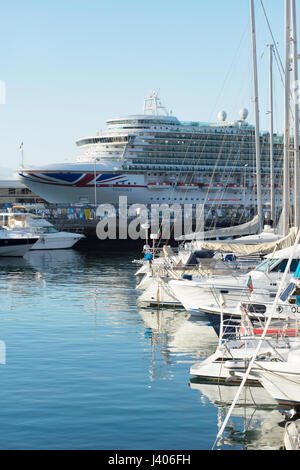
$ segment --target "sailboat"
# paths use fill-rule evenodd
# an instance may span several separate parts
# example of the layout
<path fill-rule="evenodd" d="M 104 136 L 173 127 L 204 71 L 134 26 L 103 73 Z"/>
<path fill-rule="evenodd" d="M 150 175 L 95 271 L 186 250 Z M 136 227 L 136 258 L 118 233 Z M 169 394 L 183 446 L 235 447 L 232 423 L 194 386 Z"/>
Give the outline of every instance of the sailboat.
<path fill-rule="evenodd" d="M 242 374 L 242 381 L 227 414 L 217 435 L 215 443 L 221 438 L 232 412 L 238 400 L 240 394 L 249 376 L 256 376 L 264 387 L 277 402 L 282 405 L 296 406 L 300 406 L 300 348 L 298 347 L 289 351 L 287 358 L 277 361 L 259 361 L 260 349 L 272 320 L 273 313 L 276 311 L 278 301 L 286 281 L 286 276 L 292 261 L 293 252 L 292 252 L 285 270 L 283 278 L 272 307 L 271 312 L 259 341 L 257 349 L 249 364 Z M 285 143 L 288 143 L 289 124 L 290 72 L 290 33 L 292 28 L 293 38 L 293 55 L 294 75 L 297 79 L 297 62 L 298 58 L 297 51 L 296 20 L 296 5 L 295 0 L 285 0 L 285 57 L 286 61 L 285 74 Z M 299 125 L 298 102 L 294 94 L 295 108 L 295 141 L 297 144 L 294 149 L 295 157 L 295 179 L 299 176 L 299 149 L 298 142 Z M 299 191 L 298 193 L 299 182 L 295 181 L 294 202 L 295 225 L 298 231 L 293 250 L 296 250 L 300 239 L 299 206 Z M 288 170 L 288 148 L 286 145 L 285 152 L 285 166 Z M 288 187 L 287 172 L 284 182 L 284 191 L 286 196 Z M 285 207 L 284 216 L 285 227 L 287 226 L 288 218 L 288 212 Z M 231 364 L 231 370 L 236 372 L 236 366 Z M 253 9 L 253 0 L 251 0 L 251 6 Z"/>
<path fill-rule="evenodd" d="M 238 302 L 242 300 L 246 302 L 259 302 L 261 295 L 268 295 L 274 297 L 278 284 L 273 275 L 275 270 L 283 272 L 277 260 L 283 256 L 288 256 L 287 252 L 280 252 L 279 249 L 285 247 L 287 251 L 293 245 L 300 222 L 299 217 L 299 191 L 297 179 L 299 175 L 299 112 L 297 99 L 295 95 L 295 109 L 294 113 L 295 123 L 295 149 L 295 180 L 294 199 L 295 226 L 289 230 L 289 207 L 290 199 L 289 176 L 290 115 L 290 56 L 289 49 L 286 53 L 285 88 L 285 133 L 284 156 L 284 182 L 283 187 L 284 191 L 283 206 L 283 231 L 284 237 L 269 245 L 271 255 L 268 256 L 274 260 L 273 268 L 269 262 L 264 262 L 246 276 L 216 276 L 209 278 L 196 278 L 189 282 L 185 280 L 171 280 L 169 286 L 175 295 L 191 313 L 202 312 L 220 315 L 221 311 L 229 315 L 239 316 Z M 232 252 L 247 255 L 265 251 L 268 244 L 257 244 L 250 246 L 237 240 L 230 243 L 226 241 L 215 243 L 205 243 L 201 245 L 202 249 L 211 250 L 215 249 L 224 253 Z M 258 127 L 257 87 L 255 43 L 255 37 L 253 43 L 253 55 L 256 104 L 256 126 Z M 294 79 L 298 79 L 297 66 L 297 55 L 296 38 L 294 38 Z M 258 195 L 258 211 L 260 214 L 260 186 L 259 178 L 257 183 Z M 298 257 L 297 253 L 294 260 L 294 268 L 290 274 L 295 271 Z M 251 16 L 254 20 L 254 8 L 251 2 Z M 252 20 L 252 32 L 255 36 L 255 24 Z M 257 141 L 256 153 L 260 153 L 259 142 Z M 286 36 L 286 44 L 290 41 L 289 35 Z M 257 163 L 259 169 L 259 157 Z M 265 272 L 265 276 L 260 275 Z"/>
<path fill-rule="evenodd" d="M 245 300 L 249 298 L 248 282 L 253 278 L 265 281 L 260 287 L 268 290 L 271 286 L 271 295 L 276 289 L 276 282 L 268 281 L 262 276 L 257 275 L 257 271 L 251 271 L 250 276 L 242 276 L 260 263 L 263 256 L 293 245 L 295 238 L 296 228 L 292 227 L 289 232 L 288 224 L 284 222 L 284 235 L 276 233 L 271 223 L 266 224 L 262 231 L 262 221 L 261 178 L 258 91 L 256 48 L 254 11 L 251 7 L 252 29 L 252 42 L 255 108 L 256 166 L 257 170 L 256 174 L 257 180 L 256 188 L 257 194 L 257 225 L 255 234 L 250 235 L 245 233 L 249 228 L 246 223 L 242 226 L 197 233 L 181 237 L 181 241 L 192 240 L 187 247 L 195 251 L 212 253 L 209 269 L 203 270 L 203 260 L 196 269 L 190 270 L 185 265 L 181 277 L 178 270 L 174 270 L 168 263 L 165 257 L 156 258 L 137 287 L 143 291 L 139 298 L 139 304 L 153 306 L 182 306 L 192 313 L 197 312 L 219 313 L 224 304 L 224 300 L 228 302 L 226 306 L 232 311 L 232 300 L 235 308 L 240 295 L 246 295 Z M 286 126 L 285 152 L 285 173 L 284 177 L 285 199 L 283 210 L 283 220 L 287 218 L 289 204 L 288 169 L 286 163 L 288 159 L 289 135 L 289 127 Z M 273 115 L 272 92 L 272 84 L 270 79 L 270 97 L 271 116 Z M 272 204 L 273 167 L 271 163 L 271 208 Z M 208 238 L 227 238 L 223 241 L 207 242 Z M 217 258 L 222 262 L 217 266 L 213 263 Z M 271 118 L 270 132 L 273 138 L 273 127 Z M 182 260 L 178 255 L 177 262 Z M 173 256 L 172 263 L 177 258 Z"/>

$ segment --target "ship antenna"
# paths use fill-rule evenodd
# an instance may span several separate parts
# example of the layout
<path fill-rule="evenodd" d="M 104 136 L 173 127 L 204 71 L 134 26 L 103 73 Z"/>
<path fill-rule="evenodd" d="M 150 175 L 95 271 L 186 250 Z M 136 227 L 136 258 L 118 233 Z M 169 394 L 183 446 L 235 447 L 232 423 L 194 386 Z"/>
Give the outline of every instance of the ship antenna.
<path fill-rule="evenodd" d="M 167 116 L 169 116 L 169 114 L 167 110 L 162 104 L 160 99 L 158 96 L 159 90 L 155 91 L 152 91 L 149 97 L 145 98 L 144 101 L 143 114 L 147 114 L 148 112 L 153 115 L 156 116 L 163 114 Z"/>

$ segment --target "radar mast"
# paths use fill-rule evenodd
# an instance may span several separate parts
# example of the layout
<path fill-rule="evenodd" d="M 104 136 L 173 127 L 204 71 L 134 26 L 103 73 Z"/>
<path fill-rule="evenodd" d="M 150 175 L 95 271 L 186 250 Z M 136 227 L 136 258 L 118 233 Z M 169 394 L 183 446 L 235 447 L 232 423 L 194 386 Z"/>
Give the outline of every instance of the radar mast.
<path fill-rule="evenodd" d="M 160 98 L 159 100 L 158 94 L 159 90 L 157 91 L 152 91 L 149 97 L 145 98 L 144 101 L 143 114 L 150 114 L 155 116 L 162 115 L 169 116 L 169 114 L 167 110 L 164 106 L 163 107 Z"/>

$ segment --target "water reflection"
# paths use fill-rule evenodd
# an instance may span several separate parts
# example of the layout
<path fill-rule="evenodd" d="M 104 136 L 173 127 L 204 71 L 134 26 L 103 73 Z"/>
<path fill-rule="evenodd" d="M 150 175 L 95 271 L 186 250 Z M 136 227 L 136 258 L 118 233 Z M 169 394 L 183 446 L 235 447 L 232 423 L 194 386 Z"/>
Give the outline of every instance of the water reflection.
<path fill-rule="evenodd" d="M 208 325 L 206 321 L 201 319 L 195 320 L 184 310 L 140 308 L 139 313 L 145 325 L 145 331 L 144 336 L 150 342 L 152 355 L 151 359 L 150 376 L 151 380 L 161 377 L 167 378 L 172 375 L 171 363 L 185 363 L 188 375 L 190 364 L 201 358 L 206 357 L 215 351 L 218 339 L 213 329 Z"/>
<path fill-rule="evenodd" d="M 172 354 L 189 355 L 193 357 L 203 358 L 215 351 L 218 339 L 212 327 L 207 323 L 205 319 L 194 319 L 184 310 L 139 308 L 139 313 L 143 320 L 147 328 L 151 330 L 152 337 L 160 337 L 160 342 L 164 343 L 164 347 L 169 349 Z"/>
<path fill-rule="evenodd" d="M 84 255 L 81 253 L 73 249 L 62 249 L 60 250 L 46 250 L 30 251 L 25 255 L 24 260 L 32 266 L 39 270 L 44 272 L 48 272 L 54 269 L 59 271 L 60 267 L 64 269 L 69 267 L 75 268 L 75 269 L 83 265 L 84 259 Z"/>
<path fill-rule="evenodd" d="M 229 421 L 222 438 L 217 445 L 220 448 L 237 447 L 244 450 L 279 450 L 282 445 L 283 428 L 279 424 L 283 422 L 283 417 L 278 408 L 276 403 L 263 387 L 256 386 L 248 386 L 243 388 L 236 405 L 233 410 Z M 220 430 L 226 416 L 235 397 L 239 387 L 234 385 L 213 384 L 194 378 L 190 380 L 190 389 L 200 392 L 200 403 L 205 406 L 211 402 L 217 409 L 217 418 L 216 416 L 218 430 Z"/>

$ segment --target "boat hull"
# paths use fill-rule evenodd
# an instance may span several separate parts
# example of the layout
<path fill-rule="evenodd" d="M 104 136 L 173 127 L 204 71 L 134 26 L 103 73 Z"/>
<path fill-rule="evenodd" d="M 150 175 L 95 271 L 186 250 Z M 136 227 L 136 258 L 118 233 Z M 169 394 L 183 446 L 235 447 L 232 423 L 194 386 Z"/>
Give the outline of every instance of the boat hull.
<path fill-rule="evenodd" d="M 10 238 L 5 239 L 0 239 L 0 256 L 5 257 L 23 257 L 32 247 L 36 242 L 38 238 L 16 238 L 18 239 Z"/>
<path fill-rule="evenodd" d="M 17 177 L 25 186 L 45 200 L 51 203 L 84 204 L 118 204 L 120 196 L 126 196 L 128 204 L 155 204 L 160 203 L 201 204 L 205 201 L 209 204 L 237 206 L 242 204 L 243 199 L 230 191 L 225 194 L 217 200 L 208 197 L 207 191 L 197 187 L 184 191 L 176 187 L 168 186 L 156 186 L 154 191 L 149 185 L 145 175 L 126 172 L 119 168 L 115 170 L 111 168 L 96 170 L 93 163 L 80 164 L 76 163 L 67 166 L 60 164 L 34 170 L 20 170 Z"/>
<path fill-rule="evenodd" d="M 257 370 L 253 370 L 252 374 L 258 377 L 260 381 L 263 386 L 268 392 L 276 401 L 279 405 L 288 406 L 293 406 L 300 407 L 300 374 L 291 372 L 284 372 L 280 370 L 280 367 L 272 367 L 272 370 L 267 370 L 261 371 Z"/>
<path fill-rule="evenodd" d="M 181 302 L 174 296 L 172 291 L 168 288 L 168 284 L 162 281 L 156 280 L 158 279 L 149 278 L 149 284 L 142 294 L 138 297 L 138 301 L 140 305 L 150 307 L 156 307 L 160 306 L 169 307 L 183 308 Z"/>
<path fill-rule="evenodd" d="M 56 234 L 48 234 L 40 236 L 39 240 L 32 246 L 31 250 L 41 250 L 62 249 L 68 249 L 73 247 L 79 240 L 84 237 L 81 235 L 64 232 L 59 232 Z"/>

